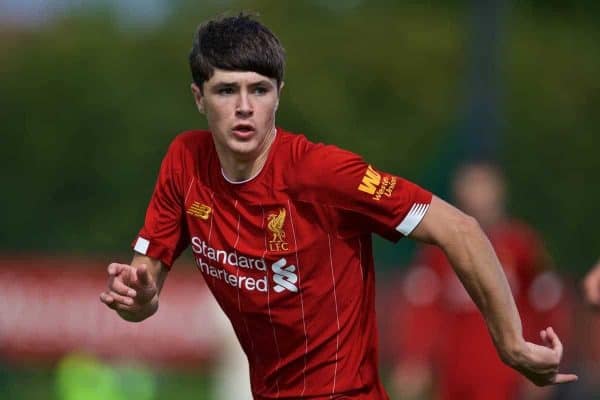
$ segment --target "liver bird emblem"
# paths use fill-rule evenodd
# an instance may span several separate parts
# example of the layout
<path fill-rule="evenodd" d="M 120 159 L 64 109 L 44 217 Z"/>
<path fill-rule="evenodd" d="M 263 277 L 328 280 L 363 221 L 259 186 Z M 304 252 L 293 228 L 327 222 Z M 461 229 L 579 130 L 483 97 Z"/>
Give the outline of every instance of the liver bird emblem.
<path fill-rule="evenodd" d="M 284 232 L 283 227 L 285 220 L 286 216 L 286 212 L 285 208 L 281 208 L 277 214 L 270 214 L 268 217 L 268 229 L 273 233 L 273 237 L 271 242 L 285 242 L 285 230 Z"/>

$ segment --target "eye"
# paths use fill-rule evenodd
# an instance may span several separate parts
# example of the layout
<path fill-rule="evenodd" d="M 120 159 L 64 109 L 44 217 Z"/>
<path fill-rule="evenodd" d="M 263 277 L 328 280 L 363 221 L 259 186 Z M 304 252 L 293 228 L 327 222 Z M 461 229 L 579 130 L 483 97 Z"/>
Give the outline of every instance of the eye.
<path fill-rule="evenodd" d="M 217 92 L 220 95 L 229 95 L 234 93 L 234 89 L 231 87 L 222 87 L 218 89 Z"/>
<path fill-rule="evenodd" d="M 254 88 L 253 93 L 257 95 L 263 95 L 267 93 L 269 91 L 268 88 L 267 88 L 263 86 L 258 86 Z"/>

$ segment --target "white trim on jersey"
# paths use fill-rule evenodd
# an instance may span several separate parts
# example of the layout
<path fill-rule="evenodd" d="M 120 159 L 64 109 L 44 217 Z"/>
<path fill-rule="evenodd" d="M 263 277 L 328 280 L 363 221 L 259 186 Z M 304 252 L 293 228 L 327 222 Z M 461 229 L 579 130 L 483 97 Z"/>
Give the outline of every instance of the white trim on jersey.
<path fill-rule="evenodd" d="M 252 176 L 244 180 L 240 181 L 235 181 L 229 178 L 225 173 L 224 169 L 221 166 L 221 173 L 223 178 L 229 183 L 234 185 L 238 185 L 246 183 L 251 181 L 255 179 L 262 171 L 266 164 L 266 161 L 261 168 Z M 278 132 L 277 128 L 275 128 L 275 132 L 273 138 L 272 144 L 274 143 L 277 136 L 277 132 Z"/>
<path fill-rule="evenodd" d="M 411 208 L 405 217 L 395 229 L 399 232 L 406 236 L 410 234 L 418 224 L 419 224 L 429 208 L 429 204 L 419 203 L 415 203 Z"/>
<path fill-rule="evenodd" d="M 143 255 L 146 255 L 147 252 L 149 247 L 150 242 L 146 239 L 140 236 L 139 236 L 134 247 L 134 251 Z"/>
<path fill-rule="evenodd" d="M 237 285 L 237 290 L 238 310 L 246 331 L 247 336 L 251 346 L 252 354 L 256 360 L 259 365 L 260 363 L 260 357 L 256 349 L 254 341 L 248 325 L 247 320 L 243 312 L 240 291 L 241 285 Z M 237 223 L 236 230 L 236 239 L 233 247 L 236 257 L 238 252 L 237 248 L 239 243 L 240 237 L 240 230 L 241 214 L 238 210 L 238 200 L 235 200 L 234 204 L 234 208 L 238 213 Z M 240 282 L 239 281 L 239 274 L 240 268 L 236 268 L 236 281 Z M 247 353 L 248 358 L 249 360 L 251 355 Z"/>
<path fill-rule="evenodd" d="M 222 167 L 221 169 L 221 173 L 223 178 L 229 183 L 234 185 L 238 185 L 243 184 L 249 182 L 253 180 L 262 172 L 262 168 L 252 176 L 244 180 L 240 181 L 236 181 L 232 180 L 226 176 L 225 172 Z"/>
<path fill-rule="evenodd" d="M 296 261 L 298 281 L 298 287 L 301 306 L 302 317 L 305 341 L 304 367 L 302 372 L 303 376 L 303 388 L 301 394 L 302 397 L 305 393 L 306 387 L 306 372 L 307 366 L 308 344 L 308 338 L 304 308 L 303 297 L 303 291 L 301 277 L 301 269 L 299 257 L 298 252 L 298 248 L 295 230 L 292 210 L 290 201 L 288 198 L 287 203 L 287 209 L 289 214 L 291 227 L 294 240 L 295 255 Z"/>
<path fill-rule="evenodd" d="M 278 362 L 275 371 L 276 374 L 280 371 L 281 359 L 281 354 L 277 337 L 275 325 L 273 323 L 270 301 L 270 294 L 271 290 L 267 290 L 267 301 L 269 317 L 269 320 L 272 328 L 275 345 L 278 357 Z M 261 203 L 262 216 L 261 231 L 265 232 L 264 233 L 264 243 L 265 249 L 262 258 L 265 259 L 268 250 L 267 239 L 267 231 L 264 229 L 266 220 L 265 215 L 264 207 Z M 279 380 L 279 376 L 275 374 L 275 384 L 277 389 L 276 398 L 278 400 L 280 395 Z"/>
<path fill-rule="evenodd" d="M 331 397 L 335 394 L 337 376 L 338 364 L 338 358 L 340 335 L 340 325 L 338 305 L 337 299 L 336 286 L 335 276 L 334 269 L 334 264 L 332 254 L 331 236 L 328 232 L 328 242 L 329 250 L 330 266 L 333 288 L 334 300 L 336 315 L 337 326 L 336 339 L 336 343 L 335 364 Z"/>

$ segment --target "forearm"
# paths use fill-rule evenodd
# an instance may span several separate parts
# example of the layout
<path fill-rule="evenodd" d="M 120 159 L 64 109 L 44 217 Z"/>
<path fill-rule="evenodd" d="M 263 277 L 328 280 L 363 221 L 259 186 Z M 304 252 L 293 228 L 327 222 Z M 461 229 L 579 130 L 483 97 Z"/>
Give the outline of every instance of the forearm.
<path fill-rule="evenodd" d="M 517 357 L 524 343 L 520 317 L 506 277 L 491 244 L 477 222 L 472 218 L 464 216 L 455 225 L 456 233 L 446 242 L 440 244 L 461 281 L 483 315 L 494 342 L 502 359 L 511 365 Z"/>

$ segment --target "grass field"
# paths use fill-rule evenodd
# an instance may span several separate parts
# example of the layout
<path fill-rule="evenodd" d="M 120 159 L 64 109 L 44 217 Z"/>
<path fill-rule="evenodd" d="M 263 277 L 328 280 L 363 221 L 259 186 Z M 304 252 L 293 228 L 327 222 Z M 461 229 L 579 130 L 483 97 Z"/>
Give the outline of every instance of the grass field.
<path fill-rule="evenodd" d="M 75 394 L 65 396 L 59 395 L 56 382 L 57 374 L 55 369 L 46 367 L 32 368 L 16 368 L 0 364 L 0 400 L 89 400 Z M 180 400 L 189 399 L 204 400 L 213 399 L 212 378 L 203 371 L 197 371 L 191 370 L 183 372 L 163 371 L 153 372 L 152 393 L 147 400 L 161 399 Z M 130 397 L 132 389 L 132 382 L 128 380 L 127 384 L 122 384 L 123 388 L 114 389 L 120 394 L 117 399 L 113 398 L 112 400 L 131 398 L 141 399 L 137 397 Z"/>

